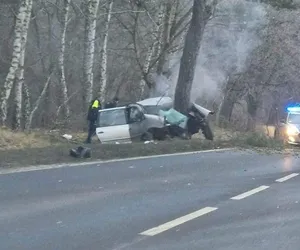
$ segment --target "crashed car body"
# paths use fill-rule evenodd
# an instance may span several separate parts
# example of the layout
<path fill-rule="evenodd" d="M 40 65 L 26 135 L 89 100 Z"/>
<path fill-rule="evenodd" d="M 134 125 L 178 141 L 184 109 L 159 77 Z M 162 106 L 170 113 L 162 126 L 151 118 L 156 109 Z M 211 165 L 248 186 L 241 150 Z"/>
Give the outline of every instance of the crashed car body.
<path fill-rule="evenodd" d="M 194 134 L 198 133 L 200 129 L 207 140 L 213 140 L 213 133 L 210 127 L 208 120 L 208 116 L 215 113 L 193 102 L 190 106 L 189 110 L 186 114 L 182 114 L 177 111 L 173 108 L 173 102 L 172 98 L 168 97 L 157 97 L 147 99 L 137 102 L 138 104 L 142 105 L 147 113 L 162 116 L 164 117 L 168 125 L 168 133 L 172 136 L 186 137 L 190 138 Z"/>
<path fill-rule="evenodd" d="M 137 104 L 131 104 L 126 106 L 107 109 L 99 110 L 98 121 L 96 130 L 96 134 L 99 139 L 101 143 L 113 143 L 111 142 L 129 143 L 133 141 L 160 139 L 165 135 L 165 122 L 163 118 L 156 115 L 147 114 L 141 105 Z M 154 135 L 157 138 L 153 138 Z"/>

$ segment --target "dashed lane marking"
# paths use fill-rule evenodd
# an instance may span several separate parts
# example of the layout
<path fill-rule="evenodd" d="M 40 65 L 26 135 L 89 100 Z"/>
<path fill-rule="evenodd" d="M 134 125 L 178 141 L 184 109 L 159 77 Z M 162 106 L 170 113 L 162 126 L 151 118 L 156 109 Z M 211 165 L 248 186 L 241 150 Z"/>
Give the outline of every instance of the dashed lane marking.
<path fill-rule="evenodd" d="M 276 182 L 280 182 L 281 183 L 286 181 L 299 175 L 299 173 L 293 173 L 291 174 L 276 180 Z"/>
<path fill-rule="evenodd" d="M 235 200 L 240 200 L 250 196 L 257 193 L 267 189 L 270 187 L 268 186 L 260 186 L 260 187 L 253 189 L 249 191 L 233 197 L 230 199 Z"/>
<path fill-rule="evenodd" d="M 213 207 L 206 207 L 202 209 L 201 209 L 186 215 L 171 221 L 143 232 L 141 233 L 140 234 L 140 235 L 149 236 L 154 236 L 168 230 L 184 223 L 192 220 L 209 213 L 214 211 L 218 209 L 219 208 Z"/>

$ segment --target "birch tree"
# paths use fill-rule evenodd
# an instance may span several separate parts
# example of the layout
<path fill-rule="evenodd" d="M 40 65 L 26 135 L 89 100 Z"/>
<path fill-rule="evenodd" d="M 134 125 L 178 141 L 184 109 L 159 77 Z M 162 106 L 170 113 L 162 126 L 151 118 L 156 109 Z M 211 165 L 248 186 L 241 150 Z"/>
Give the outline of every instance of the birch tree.
<path fill-rule="evenodd" d="M 85 10 L 86 16 L 85 23 L 85 27 L 84 56 L 84 78 L 86 89 L 86 103 L 90 103 L 93 97 L 93 69 L 95 50 L 96 23 L 97 13 L 99 4 L 99 0 L 85 0 Z"/>
<path fill-rule="evenodd" d="M 20 129 L 21 127 L 22 108 L 23 102 L 23 96 L 24 74 L 24 64 L 25 60 L 26 48 L 28 33 L 28 29 L 30 24 L 32 7 L 33 5 L 33 0 L 28 0 L 27 4 L 27 8 L 25 12 L 25 16 L 22 29 L 21 42 L 21 46 L 20 59 L 18 69 L 16 72 L 16 77 L 15 96 L 16 118 L 16 129 Z"/>
<path fill-rule="evenodd" d="M 62 93 L 62 104 L 64 108 L 66 116 L 69 117 L 70 113 L 70 111 L 68 103 L 68 91 L 65 74 L 65 62 L 65 50 L 66 36 L 66 32 L 68 24 L 69 13 L 70 7 L 70 0 L 63 0 L 64 6 L 63 11 L 63 15 L 61 27 L 61 35 L 60 48 L 60 52 L 58 60 L 59 68 L 60 81 Z"/>
<path fill-rule="evenodd" d="M 144 94 L 146 85 L 146 83 L 145 78 L 149 72 L 152 59 L 154 55 L 155 50 L 159 50 L 159 35 L 162 24 L 162 21 L 164 17 L 165 4 L 160 4 L 160 9 L 157 17 L 157 21 L 155 22 L 155 26 L 153 31 L 152 34 L 152 42 L 148 49 L 145 61 L 144 62 L 143 67 L 142 78 L 140 82 L 141 96 L 140 94 L 141 99 Z M 160 52 L 161 51 L 157 52 L 160 53 Z"/>
<path fill-rule="evenodd" d="M 51 75 L 48 76 L 50 77 L 48 77 L 41 93 L 37 99 L 34 105 L 33 104 L 33 109 L 29 112 L 28 113 L 27 119 L 25 124 L 25 128 L 26 130 L 30 130 L 32 125 L 32 121 L 34 116 L 40 105 L 45 95 L 50 83 Z M 26 99 L 30 100 L 29 99 L 29 93 L 27 85 L 25 89 L 26 97 Z M 30 110 L 28 109 L 27 109 L 28 112 Z M 29 106 L 27 107 L 29 108 Z"/>
<path fill-rule="evenodd" d="M 172 0 L 168 0 L 166 4 L 165 11 L 164 19 L 163 23 L 163 27 L 160 38 L 160 46 L 163 48 L 168 48 L 170 44 L 170 34 L 171 28 L 174 22 L 176 12 L 177 2 L 179 1 Z M 158 60 L 157 72 L 158 74 L 162 74 L 166 61 L 168 52 L 166 50 L 160 57 L 159 62 Z"/>
<path fill-rule="evenodd" d="M 16 72 L 18 69 L 20 61 L 22 45 L 22 38 L 23 24 L 25 20 L 28 7 L 30 0 L 22 0 L 19 9 L 16 19 L 15 28 L 15 35 L 13 45 L 13 52 L 10 66 L 9 71 L 6 77 L 1 98 L 1 120 L 3 127 L 6 123 L 7 118 L 8 100 L 11 94 L 11 91 L 13 87 L 14 81 L 16 77 Z"/>
<path fill-rule="evenodd" d="M 32 125 L 30 121 L 30 125 L 28 125 L 28 123 L 31 111 L 31 110 L 30 93 L 28 85 L 25 82 L 24 85 L 24 89 L 23 87 L 24 97 L 24 111 L 25 125 L 25 129 L 29 128 L 27 127 Z"/>
<path fill-rule="evenodd" d="M 155 88 L 155 80 L 151 78 L 150 70 L 157 71 L 155 72 L 159 75 L 167 73 L 166 75 L 170 76 L 169 71 L 171 67 L 169 63 L 169 58 L 170 54 L 178 52 L 182 44 L 178 38 L 183 37 L 188 23 L 189 23 L 190 16 L 192 8 L 191 8 L 185 13 L 180 17 L 178 16 L 180 11 L 179 9 L 180 1 L 178 0 L 169 0 L 164 3 L 160 3 L 160 10 L 156 22 L 155 20 L 156 25 L 154 31 L 152 31 L 152 39 L 153 41 L 151 45 L 148 49 L 146 58 L 144 63 L 142 72 L 143 74 L 140 84 L 142 92 L 143 97 L 145 90 L 146 83 L 149 88 Z M 145 77 L 147 80 L 146 82 Z"/>
<path fill-rule="evenodd" d="M 100 82 L 99 97 L 101 101 L 101 103 L 105 103 L 106 96 L 107 78 L 107 48 L 109 32 L 109 26 L 111 18 L 113 5 L 114 1 L 112 0 L 108 0 L 107 3 L 108 5 L 106 18 L 105 23 L 105 31 L 104 36 L 102 49 L 101 54 L 101 59 L 100 78 Z"/>

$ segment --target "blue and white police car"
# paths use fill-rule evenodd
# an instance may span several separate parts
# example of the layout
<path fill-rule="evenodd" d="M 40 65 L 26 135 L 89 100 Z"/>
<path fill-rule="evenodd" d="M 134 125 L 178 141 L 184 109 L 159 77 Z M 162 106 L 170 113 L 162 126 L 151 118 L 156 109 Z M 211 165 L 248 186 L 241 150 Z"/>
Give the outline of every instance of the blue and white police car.
<path fill-rule="evenodd" d="M 300 144 L 300 106 L 291 106 L 287 108 L 287 117 L 284 123 L 285 125 L 284 132 L 287 143 L 292 144 Z"/>

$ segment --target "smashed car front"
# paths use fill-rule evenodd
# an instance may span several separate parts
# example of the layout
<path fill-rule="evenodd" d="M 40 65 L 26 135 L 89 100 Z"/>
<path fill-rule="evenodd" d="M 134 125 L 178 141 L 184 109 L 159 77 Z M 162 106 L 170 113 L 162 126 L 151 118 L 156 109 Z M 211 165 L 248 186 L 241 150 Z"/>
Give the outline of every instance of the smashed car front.
<path fill-rule="evenodd" d="M 145 117 L 147 121 L 147 126 L 148 130 L 150 128 L 164 128 L 166 126 L 165 123 L 165 119 L 162 117 L 157 115 L 145 114 Z"/>
<path fill-rule="evenodd" d="M 195 103 L 192 103 L 192 106 L 201 114 L 205 117 L 208 117 L 206 116 L 210 115 L 214 114 L 214 112 L 207 109 Z"/>

